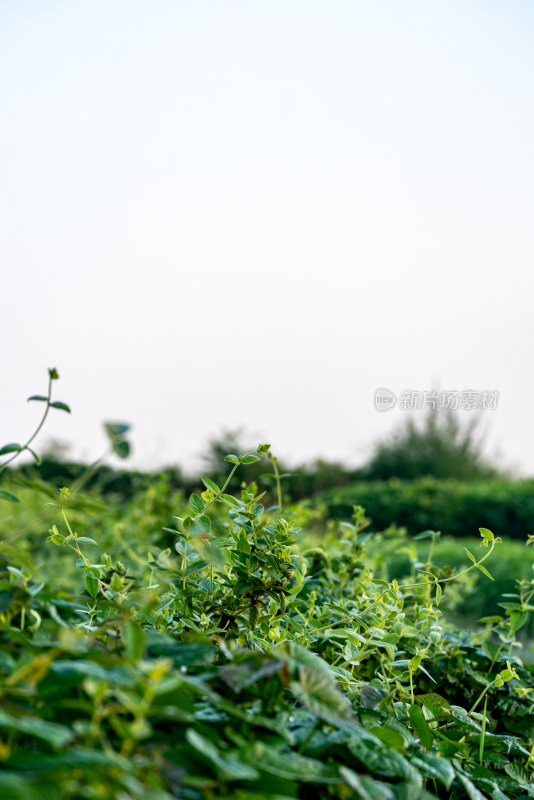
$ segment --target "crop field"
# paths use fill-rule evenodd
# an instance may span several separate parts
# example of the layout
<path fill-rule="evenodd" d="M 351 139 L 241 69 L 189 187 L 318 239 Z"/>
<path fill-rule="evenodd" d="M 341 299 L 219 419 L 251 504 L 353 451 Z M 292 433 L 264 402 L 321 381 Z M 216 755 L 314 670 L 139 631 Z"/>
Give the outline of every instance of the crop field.
<path fill-rule="evenodd" d="M 372 800 L 422 800 L 429 798 L 516 800 L 534 797 L 534 660 L 530 646 L 534 590 L 530 541 L 502 542 L 505 532 L 481 527 L 471 538 L 441 541 L 437 529 L 412 535 L 397 527 L 375 532 L 362 507 L 355 505 L 346 519 L 330 518 L 323 503 L 287 502 L 277 460 L 267 443 L 248 453 L 226 453 L 224 480 L 204 476 L 196 492 L 186 495 L 160 476 L 126 502 L 85 489 L 84 476 L 60 488 L 37 479 L 16 477 L 6 462 L 32 450 L 33 436 L 25 445 L 10 443 L 2 448 L 0 503 L 0 797 L 4 800 L 216 800 L 322 800 L 328 798 Z M 111 448 L 119 457 L 128 455 L 128 425 L 107 424 Z M 51 397 L 58 373 L 51 369 L 48 394 L 35 396 L 46 414 L 70 409 Z M 242 482 L 244 468 L 262 462 L 267 478 Z"/>

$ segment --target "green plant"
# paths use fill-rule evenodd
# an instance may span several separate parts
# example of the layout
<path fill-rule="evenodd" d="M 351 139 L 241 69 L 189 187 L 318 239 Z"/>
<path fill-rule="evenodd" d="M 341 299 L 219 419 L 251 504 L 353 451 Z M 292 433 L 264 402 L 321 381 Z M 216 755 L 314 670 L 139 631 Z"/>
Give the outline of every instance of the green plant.
<path fill-rule="evenodd" d="M 39 526 L 20 539 L 17 567 L 0 551 L 0 762 L 0 795 L 8 800 L 172 800 L 286 800 L 290 799 L 426 800 L 430 798 L 521 800 L 533 795 L 532 664 L 520 657 L 522 646 L 516 635 L 532 610 L 534 581 L 521 580 L 503 615 L 486 619 L 480 631 L 460 629 L 445 621 L 443 607 L 460 601 L 475 572 L 489 583 L 501 540 L 484 527 L 480 531 L 484 554 L 456 571 L 435 562 L 442 543 L 435 530 L 410 543 L 394 529 L 373 535 L 362 507 L 354 507 L 350 522 L 332 522 L 319 547 L 306 537 L 310 508 L 282 505 L 279 470 L 272 470 L 279 502 L 269 509 L 263 506 L 264 493 L 254 481 L 230 492 L 241 469 L 272 458 L 268 444 L 251 453 L 226 455 L 227 475 L 217 482 L 204 475 L 203 490 L 186 499 L 162 480 L 145 489 L 128 504 L 110 508 L 93 498 L 63 488 L 46 511 L 56 515 L 47 540 Z M 399 547 L 410 550 L 410 575 L 384 578 L 384 554 Z M 29 486 L 20 495 L 35 510 Z"/>
<path fill-rule="evenodd" d="M 0 475 L 17 458 L 25 452 L 29 452 L 36 464 L 40 465 L 40 458 L 37 454 L 30 446 L 40 432 L 44 425 L 51 408 L 62 410 L 70 414 L 70 408 L 64 402 L 52 400 L 52 390 L 53 382 L 59 379 L 59 374 L 55 368 L 48 369 L 48 390 L 46 395 L 32 395 L 27 400 L 44 403 L 45 407 L 40 421 L 34 431 L 23 445 L 16 443 L 9 443 L 0 447 L 0 456 L 9 456 L 4 462 L 0 464 Z M 10 492 L 0 487 L 0 500 L 2 499 L 14 502 L 18 502 L 17 496 Z"/>

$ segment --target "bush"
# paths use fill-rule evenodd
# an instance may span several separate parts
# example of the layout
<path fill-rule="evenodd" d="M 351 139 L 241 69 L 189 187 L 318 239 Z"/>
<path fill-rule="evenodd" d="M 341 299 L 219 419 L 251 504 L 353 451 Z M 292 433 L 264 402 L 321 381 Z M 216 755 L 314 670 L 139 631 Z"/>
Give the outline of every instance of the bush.
<path fill-rule="evenodd" d="M 482 525 L 506 537 L 525 541 L 528 535 L 534 532 L 534 480 L 528 479 L 513 481 L 496 480 L 468 483 L 451 480 L 439 480 L 431 478 L 425 478 L 415 481 L 401 481 L 394 479 L 384 482 L 360 482 L 341 489 L 325 492 L 317 497 L 325 502 L 332 517 L 340 519 L 347 518 L 355 504 L 364 505 L 375 530 L 383 530 L 391 524 L 406 528 L 410 533 L 415 534 L 430 528 L 440 530 L 446 535 L 462 537 L 471 536 Z"/>
<path fill-rule="evenodd" d="M 462 425 L 458 413 L 450 410 L 429 410 L 418 425 L 412 417 L 408 417 L 392 435 L 377 444 L 369 463 L 362 468 L 362 478 L 370 480 L 386 480 L 395 477 L 406 480 L 410 480 L 430 475 L 436 478 L 452 478 L 464 481 L 478 480 L 498 476 L 498 469 L 487 460 L 483 451 L 483 437 L 476 434 L 480 419 L 475 417 L 466 425 Z"/>

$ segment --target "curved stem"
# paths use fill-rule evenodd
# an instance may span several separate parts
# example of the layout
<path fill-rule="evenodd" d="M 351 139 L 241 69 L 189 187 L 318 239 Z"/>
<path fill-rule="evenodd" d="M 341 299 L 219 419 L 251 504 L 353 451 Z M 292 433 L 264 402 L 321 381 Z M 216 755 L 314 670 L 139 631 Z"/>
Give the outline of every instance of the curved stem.
<path fill-rule="evenodd" d="M 24 451 L 25 451 L 34 440 L 42 428 L 45 422 L 49 412 L 51 404 L 51 391 L 53 378 L 51 376 L 49 379 L 47 401 L 45 411 L 39 424 L 34 432 L 23 446 L 6 461 L 0 466 L 0 473 L 14 460 Z"/>

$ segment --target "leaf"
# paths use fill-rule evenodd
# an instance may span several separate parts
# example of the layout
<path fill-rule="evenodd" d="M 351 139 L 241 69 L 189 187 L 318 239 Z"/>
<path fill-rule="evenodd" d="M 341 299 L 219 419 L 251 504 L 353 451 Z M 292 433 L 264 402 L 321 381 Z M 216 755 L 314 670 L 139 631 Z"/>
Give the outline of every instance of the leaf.
<path fill-rule="evenodd" d="M 0 456 L 14 452 L 19 452 L 23 449 L 21 445 L 17 443 L 10 443 L 5 445 L 0 448 Z"/>
<path fill-rule="evenodd" d="M 411 763 L 419 769 L 424 777 L 435 779 L 439 781 L 449 790 L 455 777 L 454 769 L 449 760 L 433 754 L 425 753 L 418 756 L 411 758 Z"/>
<path fill-rule="evenodd" d="M 68 413 L 72 413 L 70 407 L 66 404 L 62 402 L 58 401 L 53 401 L 55 402 L 50 403 L 50 407 L 55 409 L 62 410 Z"/>
<path fill-rule="evenodd" d="M 119 458 L 124 459 L 128 457 L 130 453 L 130 445 L 128 441 L 124 440 L 115 441 L 112 445 L 112 450 Z"/>
<path fill-rule="evenodd" d="M 190 727 L 185 734 L 186 739 L 191 746 L 195 749 L 202 759 L 208 761 L 215 769 L 216 773 L 226 780 L 256 780 L 259 776 L 257 770 L 249 765 L 245 764 L 235 756 L 229 756 L 223 755 L 211 741 Z"/>
<path fill-rule="evenodd" d="M 347 745 L 349 750 L 359 762 L 363 764 L 371 774 L 377 774 L 389 778 L 393 777 L 413 782 L 420 785 L 421 779 L 419 774 L 406 758 L 395 750 L 388 748 L 381 743 L 352 738 Z"/>
<path fill-rule="evenodd" d="M 142 658 L 145 648 L 145 633 L 142 627 L 135 621 L 130 621 L 124 626 L 123 633 L 123 637 L 129 659 L 133 661 L 137 661 Z"/>
<path fill-rule="evenodd" d="M 260 457 L 254 454 L 247 454 L 241 458 L 241 463 L 246 464 L 250 464 L 256 462 L 260 460 Z"/>
<path fill-rule="evenodd" d="M 437 605 L 438 607 L 442 597 L 442 588 L 440 584 L 436 582 L 436 607 Z"/>
<path fill-rule="evenodd" d="M 486 528 L 479 528 L 479 530 L 481 534 L 486 540 L 491 541 L 494 539 L 494 535 L 491 531 Z"/>
<path fill-rule="evenodd" d="M 471 780 L 461 773 L 458 773 L 458 777 L 465 789 L 470 800 L 486 800 L 486 798 L 477 788 Z"/>
<path fill-rule="evenodd" d="M 450 705 L 448 701 L 439 694 L 431 692 L 431 693 L 416 695 L 415 698 L 416 703 L 428 708 L 435 717 L 439 716 L 444 711 L 450 710 Z"/>
<path fill-rule="evenodd" d="M 290 683 L 290 688 L 296 699 L 317 716 L 335 726 L 343 725 L 354 720 L 352 709 L 349 700 L 338 689 L 334 681 L 322 671 L 308 665 L 300 665 L 299 670 L 299 681 Z"/>
<path fill-rule="evenodd" d="M 429 727 L 422 710 L 420 706 L 412 705 L 409 710 L 409 716 L 410 722 L 415 732 L 426 750 L 430 750 L 434 739 L 434 735 Z"/>
<path fill-rule="evenodd" d="M 10 502 L 19 503 L 20 501 L 18 497 L 10 492 L 4 489 L 0 489 L 0 499 L 8 500 Z"/>
<path fill-rule="evenodd" d="M 291 751 L 280 751 L 273 746 L 261 741 L 255 741 L 252 745 L 248 745 L 243 757 L 266 772 L 288 780 L 298 781 L 306 783 L 318 783 L 335 784 L 339 783 L 337 771 L 315 759 L 303 756 Z"/>
<path fill-rule="evenodd" d="M 415 656 L 409 661 L 408 668 L 410 672 L 415 672 L 419 668 L 422 659 L 421 656 Z"/>
<path fill-rule="evenodd" d="M 472 562 L 476 564 L 476 559 L 472 553 L 466 548 L 463 549 Z"/>
<path fill-rule="evenodd" d="M 87 590 L 91 597 L 96 598 L 99 590 L 99 583 L 97 578 L 90 572 L 86 572 L 85 577 L 85 582 Z"/>
<path fill-rule="evenodd" d="M 374 780 L 367 776 L 360 776 L 350 768 L 342 766 L 339 771 L 346 784 L 356 792 L 356 796 L 362 800 L 394 800 L 395 797 L 390 786 L 382 782 Z"/>
<path fill-rule="evenodd" d="M 125 423 L 119 423 L 105 422 L 104 426 L 107 433 L 110 437 L 122 437 L 130 430 L 131 426 Z"/>
<path fill-rule="evenodd" d="M 205 486 L 209 491 L 213 492 L 214 495 L 218 495 L 220 491 L 220 487 L 213 481 L 209 478 L 205 476 L 201 476 L 201 479 Z"/>
<path fill-rule="evenodd" d="M 15 717 L 5 712 L 0 710 L 0 729 L 13 731 L 24 734 L 31 737 L 40 739 L 49 744 L 55 748 L 61 748 L 66 746 L 73 738 L 73 734 L 71 730 L 63 725 L 43 720 L 38 717 L 28 716 L 19 716 Z"/>
<path fill-rule="evenodd" d="M 29 447 L 24 448 L 31 454 L 37 466 L 41 466 L 41 459 L 37 453 L 32 449 Z"/>
<path fill-rule="evenodd" d="M 49 397 L 41 395 L 33 395 L 28 398 L 27 397 L 27 402 L 32 401 L 44 402 L 48 402 L 49 398 Z"/>
<path fill-rule="evenodd" d="M 82 536 L 78 536 L 76 540 L 77 540 L 77 542 L 88 543 L 95 544 L 96 546 L 97 542 L 94 539 L 87 537 Z"/>
<path fill-rule="evenodd" d="M 193 493 L 189 499 L 189 504 L 194 512 L 196 514 L 202 512 L 205 506 L 204 501 L 197 494 Z"/>
<path fill-rule="evenodd" d="M 509 623 L 511 632 L 514 633 L 520 629 L 528 620 L 530 614 L 526 611 L 520 612 L 516 611 L 512 611 L 510 615 L 510 621 Z"/>
<path fill-rule="evenodd" d="M 234 454 L 229 454 L 225 456 L 224 461 L 227 462 L 235 464 L 239 464 L 240 460 L 238 456 Z"/>
<path fill-rule="evenodd" d="M 490 579 L 493 581 L 494 579 L 486 568 L 480 564 L 476 564 L 477 568 Z"/>
<path fill-rule="evenodd" d="M 12 594 L 9 590 L 3 589 L 0 592 L 0 613 L 2 613 L 8 609 L 11 603 L 12 598 Z"/>
<path fill-rule="evenodd" d="M 363 707 L 367 709 L 371 709 L 381 701 L 386 695 L 384 691 L 368 683 L 367 685 L 363 686 L 360 692 L 360 697 Z"/>
<path fill-rule="evenodd" d="M 242 506 L 238 499 L 231 495 L 224 493 L 220 495 L 220 499 L 236 509 L 239 510 L 243 507 Z"/>

